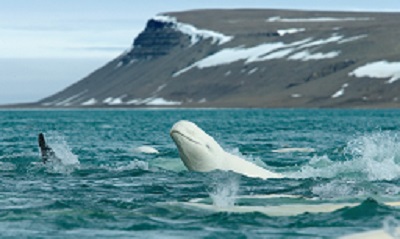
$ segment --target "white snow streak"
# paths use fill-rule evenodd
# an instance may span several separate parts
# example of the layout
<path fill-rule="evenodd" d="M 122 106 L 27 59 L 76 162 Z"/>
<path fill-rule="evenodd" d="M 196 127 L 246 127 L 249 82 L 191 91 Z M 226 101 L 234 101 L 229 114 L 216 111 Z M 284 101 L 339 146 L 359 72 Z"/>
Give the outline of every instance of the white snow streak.
<path fill-rule="evenodd" d="M 292 29 L 287 29 L 277 30 L 277 33 L 281 36 L 287 35 L 288 34 L 292 34 L 300 32 L 305 31 L 305 28 L 290 28 Z"/>
<path fill-rule="evenodd" d="M 245 46 L 241 46 L 233 48 L 225 48 L 215 53 L 196 62 L 189 66 L 178 71 L 173 74 L 174 78 L 194 68 L 200 69 L 230 64 L 239 61 L 244 61 L 245 64 L 275 59 L 281 59 L 286 57 L 290 60 L 297 60 L 304 61 L 326 59 L 337 57 L 342 52 L 338 51 L 333 51 L 324 53 L 322 52 L 312 52 L 316 49 L 304 49 L 307 48 L 313 48 L 324 45 L 334 43 L 338 44 L 339 41 L 345 42 L 357 40 L 355 37 L 345 38 L 341 35 L 333 34 L 332 36 L 327 38 L 314 40 L 309 38 L 291 43 L 276 42 L 270 43 L 265 43 L 251 47 L 246 48 Z M 361 37 L 357 37 L 358 40 Z"/>
<path fill-rule="evenodd" d="M 153 98 L 147 102 L 146 105 L 155 106 L 163 106 L 180 105 L 181 103 L 182 102 L 172 101 L 168 101 L 162 98 Z"/>
<path fill-rule="evenodd" d="M 162 15 L 160 15 L 153 17 L 153 21 L 154 20 L 167 23 L 171 23 L 175 29 L 187 35 L 191 38 L 191 43 L 192 45 L 196 44 L 199 40 L 204 39 L 212 39 L 212 44 L 217 43 L 221 45 L 228 42 L 232 40 L 233 38 L 232 36 L 228 36 L 218 32 L 209 30 L 199 29 L 189 24 L 178 22 L 176 18 L 174 17 Z"/>
<path fill-rule="evenodd" d="M 140 105 L 157 106 L 166 106 L 181 105 L 182 103 L 183 102 L 171 101 L 166 100 L 163 98 L 149 97 L 151 98 L 141 99 L 133 99 L 127 102 L 126 104 L 131 105 Z"/>
<path fill-rule="evenodd" d="M 86 90 L 83 91 L 77 94 L 60 101 L 60 102 L 54 104 L 57 106 L 68 106 L 72 105 L 72 101 L 76 100 L 77 99 L 83 95 L 88 91 Z"/>
<path fill-rule="evenodd" d="M 344 96 L 345 88 L 349 87 L 348 86 L 348 84 L 346 83 L 342 85 L 341 89 L 340 89 L 330 97 L 333 98 L 337 98 L 342 96 L 343 94 Z"/>
<path fill-rule="evenodd" d="M 325 53 L 316 53 L 312 54 L 309 50 L 306 50 L 296 53 L 288 58 L 288 59 L 292 60 L 296 60 L 307 61 L 312 60 L 327 59 L 337 57 L 340 53 L 340 51 L 336 51 Z"/>

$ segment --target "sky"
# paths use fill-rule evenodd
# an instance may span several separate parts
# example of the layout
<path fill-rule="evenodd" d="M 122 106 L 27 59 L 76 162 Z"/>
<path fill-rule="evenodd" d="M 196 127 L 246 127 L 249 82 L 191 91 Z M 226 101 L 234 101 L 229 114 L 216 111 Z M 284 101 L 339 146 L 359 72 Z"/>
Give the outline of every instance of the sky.
<path fill-rule="evenodd" d="M 366 0 L 337 0 L 333 1 L 321 0 L 193 0 L 154 0 L 148 1 L 126 0 L 0 0 L 0 104 L 34 102 L 57 92 L 81 79 L 130 48 L 135 37 L 143 30 L 148 19 L 162 12 L 179 11 L 194 9 L 221 8 L 242 8 L 324 10 L 368 11 L 385 11 L 400 12 L 400 0 L 382 0 L 378 1 Z"/>

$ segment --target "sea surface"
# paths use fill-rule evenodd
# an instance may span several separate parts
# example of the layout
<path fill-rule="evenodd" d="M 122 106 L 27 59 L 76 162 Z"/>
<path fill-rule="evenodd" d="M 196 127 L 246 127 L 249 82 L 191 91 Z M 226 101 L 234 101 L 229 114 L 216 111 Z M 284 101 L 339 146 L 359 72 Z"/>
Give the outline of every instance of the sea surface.
<path fill-rule="evenodd" d="M 383 203 L 400 201 L 400 110 L 272 110 L 252 109 L 200 110 L 155 109 L 144 110 L 0 110 L 0 238 L 291 238 L 336 238 L 354 233 L 381 229 L 392 233 L 400 224 L 400 209 Z M 263 180 L 221 171 L 202 173 L 188 171 L 180 160 L 177 149 L 168 133 L 173 124 L 182 119 L 191 120 L 215 139 L 228 152 L 253 162 L 269 170 L 283 174 L 286 178 Z M 43 164 L 37 143 L 37 135 L 43 132 L 49 145 L 61 160 Z M 344 206 L 325 212 L 327 204 Z M 311 205 L 316 205 L 317 212 L 306 212 Z M 297 213 L 290 209 L 294 204 L 302 209 Z M 271 213 L 270 207 L 275 206 L 275 212 Z"/>

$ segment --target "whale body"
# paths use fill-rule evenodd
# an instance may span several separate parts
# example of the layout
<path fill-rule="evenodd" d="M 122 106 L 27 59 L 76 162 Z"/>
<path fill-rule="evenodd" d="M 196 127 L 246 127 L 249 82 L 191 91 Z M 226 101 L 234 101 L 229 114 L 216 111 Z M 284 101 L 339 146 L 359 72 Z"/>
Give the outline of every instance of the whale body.
<path fill-rule="evenodd" d="M 181 120 L 174 124 L 170 131 L 170 135 L 178 149 L 180 157 L 186 167 L 191 171 L 206 172 L 217 170 L 231 171 L 250 177 L 266 179 L 271 178 L 282 178 L 283 175 L 269 171 L 248 161 L 224 151 L 220 145 L 209 135 L 206 133 L 195 124 L 189 121 Z"/>
<path fill-rule="evenodd" d="M 49 147 L 46 142 L 44 137 L 43 133 L 39 133 L 38 138 L 38 144 L 40 149 L 42 160 L 43 163 L 45 164 L 49 161 L 57 158 L 55 153 L 52 148 Z"/>

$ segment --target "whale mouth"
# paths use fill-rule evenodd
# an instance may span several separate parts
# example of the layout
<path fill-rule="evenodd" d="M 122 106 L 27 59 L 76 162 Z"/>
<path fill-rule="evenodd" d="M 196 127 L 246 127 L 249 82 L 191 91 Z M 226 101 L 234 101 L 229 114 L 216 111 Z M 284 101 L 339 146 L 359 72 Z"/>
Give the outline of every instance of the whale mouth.
<path fill-rule="evenodd" d="M 170 135 L 173 139 L 173 134 L 177 134 L 183 137 L 189 141 L 190 141 L 196 144 L 201 145 L 202 145 L 201 143 L 193 139 L 177 130 L 171 130 Z"/>

